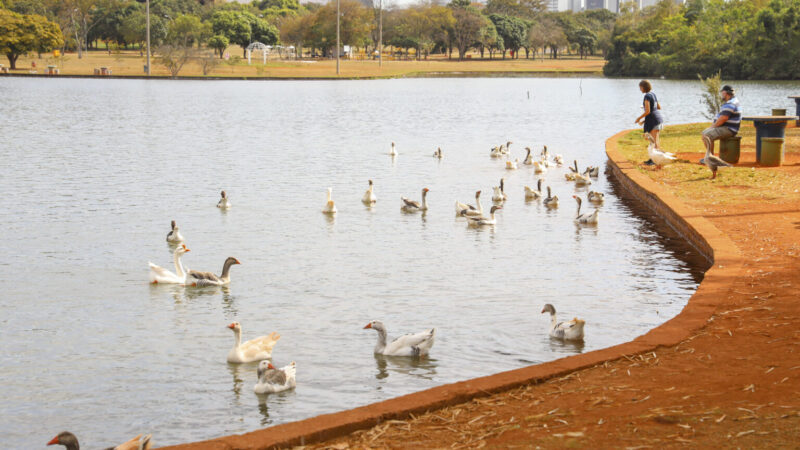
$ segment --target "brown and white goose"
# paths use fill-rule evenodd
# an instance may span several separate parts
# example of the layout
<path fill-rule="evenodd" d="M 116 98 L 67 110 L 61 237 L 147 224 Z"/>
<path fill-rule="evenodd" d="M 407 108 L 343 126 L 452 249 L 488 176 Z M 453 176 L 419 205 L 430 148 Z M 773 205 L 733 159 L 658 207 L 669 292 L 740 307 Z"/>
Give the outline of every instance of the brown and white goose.
<path fill-rule="evenodd" d="M 225 210 L 231 208 L 231 203 L 230 203 L 225 191 L 224 190 L 220 193 L 221 197 L 216 206 L 221 209 Z"/>
<path fill-rule="evenodd" d="M 531 189 L 528 185 L 524 186 L 525 196 L 526 200 L 533 200 L 542 199 L 543 195 L 541 188 L 542 181 L 540 178 L 537 182 L 537 189 L 535 190 Z"/>
<path fill-rule="evenodd" d="M 577 203 L 577 212 L 574 221 L 583 224 L 597 224 L 598 220 L 599 210 L 597 209 L 592 213 L 585 213 L 581 214 L 580 209 L 581 209 L 582 201 L 580 197 L 573 195 L 573 197 Z"/>
<path fill-rule="evenodd" d="M 463 208 L 456 212 L 460 215 L 468 217 L 479 217 L 483 215 L 483 209 L 480 200 L 481 191 L 477 190 L 475 196 L 477 208 L 473 206 L 457 202 L 456 207 L 458 210 L 459 206 L 464 206 L 467 208 Z"/>
<path fill-rule="evenodd" d="M 709 149 L 707 147 L 705 155 L 702 161 L 704 165 L 706 165 L 712 171 L 712 175 L 711 179 L 716 179 L 717 169 L 724 167 L 731 167 L 733 166 L 720 158 L 711 154 Z"/>
<path fill-rule="evenodd" d="M 230 275 L 229 273 L 232 265 L 241 264 L 235 257 L 228 257 L 224 262 L 221 275 L 217 276 L 216 274 L 209 272 L 202 272 L 191 270 L 187 273 L 186 282 L 187 285 L 200 287 L 207 286 L 219 286 L 228 284 L 230 281 Z"/>
<path fill-rule="evenodd" d="M 478 217 L 467 217 L 469 220 L 468 224 L 471 226 L 486 226 L 495 225 L 496 221 L 495 212 L 500 209 L 502 209 L 502 206 L 494 205 L 490 210 L 490 217 L 487 218 L 482 216 Z"/>
<path fill-rule="evenodd" d="M 559 200 L 557 196 L 551 196 L 551 190 L 550 186 L 547 186 L 547 196 L 548 197 L 544 198 L 543 203 L 546 207 L 550 208 L 554 208 L 558 207 L 558 202 Z"/>
<path fill-rule="evenodd" d="M 580 341 L 584 339 L 584 329 L 585 321 L 577 318 L 575 318 L 570 321 L 558 322 L 556 318 L 556 311 L 552 304 L 544 304 L 544 307 L 541 312 L 542 314 L 549 313 L 551 317 L 551 323 L 549 333 L 551 337 L 563 340 Z"/>
<path fill-rule="evenodd" d="M 428 188 L 423 188 L 421 196 L 421 203 L 419 202 L 413 201 L 405 197 L 401 197 L 403 204 L 401 207 L 402 211 L 409 212 L 427 211 L 428 207 L 426 197 L 429 190 Z"/>
<path fill-rule="evenodd" d="M 141 434 L 120 445 L 106 448 L 106 450 L 149 450 L 151 447 L 151 435 L 149 434 L 144 436 L 143 438 Z M 67 431 L 63 431 L 53 438 L 47 445 L 63 445 L 68 450 L 79 450 L 80 446 L 77 437 L 72 433 Z"/>
<path fill-rule="evenodd" d="M 166 241 L 172 243 L 179 243 L 184 241 L 184 239 L 180 232 L 175 220 L 171 220 L 171 231 L 167 234 Z"/>
<path fill-rule="evenodd" d="M 374 353 L 389 356 L 423 356 L 428 354 L 434 342 L 435 329 L 431 329 L 415 334 L 407 334 L 399 337 L 391 342 L 387 343 L 387 332 L 383 323 L 376 320 L 367 324 L 363 329 L 375 329 L 378 333 L 378 341 L 374 349 Z"/>
<path fill-rule="evenodd" d="M 296 386 L 296 364 L 293 360 L 289 365 L 277 370 L 270 362 L 265 360 L 260 362 L 257 369 L 258 381 L 254 387 L 255 394 L 262 394 L 275 393 L 295 388 Z"/>

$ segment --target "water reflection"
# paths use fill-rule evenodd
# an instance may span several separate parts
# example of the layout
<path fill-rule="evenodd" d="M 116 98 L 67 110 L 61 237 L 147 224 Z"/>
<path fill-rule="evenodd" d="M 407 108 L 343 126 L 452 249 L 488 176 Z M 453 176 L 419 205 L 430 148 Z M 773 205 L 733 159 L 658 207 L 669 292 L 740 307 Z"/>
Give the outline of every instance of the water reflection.
<path fill-rule="evenodd" d="M 585 346 L 585 341 L 566 341 L 554 338 L 549 338 L 548 343 L 549 348 L 551 352 L 558 354 L 575 354 L 582 353 Z"/>
<path fill-rule="evenodd" d="M 233 364 L 229 363 L 227 364 L 230 375 L 231 373 L 233 384 L 232 389 L 236 402 L 239 403 L 241 399 L 241 395 L 244 384 L 243 376 L 247 370 L 251 370 L 255 371 L 255 367 L 247 367 L 253 364 Z"/>
<path fill-rule="evenodd" d="M 437 360 L 429 357 L 413 357 L 387 356 L 378 354 L 374 354 L 374 356 L 378 370 L 375 376 L 378 379 L 383 379 L 389 377 L 389 372 L 393 372 L 397 374 L 410 375 L 427 380 L 432 380 L 436 374 Z"/>
<path fill-rule="evenodd" d="M 272 422 L 269 418 L 269 411 L 267 403 L 267 395 L 258 395 L 259 399 L 258 406 L 259 413 L 261 414 L 260 425 L 265 426 Z"/>

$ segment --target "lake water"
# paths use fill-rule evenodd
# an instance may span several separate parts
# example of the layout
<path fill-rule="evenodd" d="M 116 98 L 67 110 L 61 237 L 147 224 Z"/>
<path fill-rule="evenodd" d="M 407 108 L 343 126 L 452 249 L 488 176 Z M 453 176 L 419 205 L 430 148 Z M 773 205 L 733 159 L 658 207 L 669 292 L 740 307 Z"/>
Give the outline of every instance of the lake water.
<path fill-rule="evenodd" d="M 590 78 L 428 79 L 329 82 L 245 81 L 220 82 L 1 78 L 0 185 L 7 204 L 0 212 L 0 281 L 5 288 L 0 300 L 0 434 L 6 448 L 38 448 L 63 429 L 73 431 L 88 449 L 118 443 L 139 432 L 152 432 L 158 445 L 209 438 L 350 408 L 438 385 L 533 364 L 628 341 L 678 314 L 702 278 L 702 264 L 693 250 L 634 211 L 636 204 L 622 199 L 602 173 L 590 188 L 607 193 L 598 227 L 575 226 L 573 193 L 586 194 L 563 179 L 564 169 L 552 169 L 542 178 L 562 200 L 556 211 L 523 199 L 523 184 L 535 186 L 537 178 L 527 165 L 514 172 L 489 157 L 489 148 L 511 139 L 514 157 L 524 158 L 523 146 L 547 147 L 582 165 L 605 165 L 604 139 L 632 123 L 641 110 L 637 81 Z M 255 365 L 228 365 L 225 358 L 234 338 L 225 325 L 240 320 L 246 339 L 274 331 L 283 334 L 272 355 L 275 366 L 297 361 L 299 386 L 293 391 L 264 398 L 254 395 Z M 171 219 L 177 221 L 191 251 L 183 260 L 191 268 L 218 272 L 226 256 L 238 257 L 229 288 L 197 289 L 148 284 L 147 261 L 171 268 L 171 250 L 164 239 Z M 362 329 L 371 319 L 384 320 L 391 336 L 436 327 L 438 335 L 430 357 L 419 361 L 374 357 L 375 331 Z M 510 197 L 493 228 L 471 229 L 454 216 L 454 200 L 472 201 L 474 190 L 482 189 L 485 209 L 501 176 Z M 657 81 L 655 87 L 670 123 L 702 120 L 698 82 Z M 587 321 L 585 345 L 564 345 L 547 338 L 548 318 L 539 311 L 549 301 L 563 318 L 582 317 Z M 745 111 L 755 113 L 786 104 L 787 84 L 739 85 Z M 430 188 L 428 214 L 402 214 L 400 196 L 417 198 L 422 187 Z M 331 187 L 340 212 L 333 220 L 321 214 L 327 187 Z M 359 202 L 371 178 L 379 201 L 371 210 Z M 226 213 L 214 208 L 221 188 L 227 191 L 234 207 Z M 400 154 L 394 161 L 386 153 L 394 140 Z M 438 145 L 445 153 L 442 162 L 430 157 Z"/>

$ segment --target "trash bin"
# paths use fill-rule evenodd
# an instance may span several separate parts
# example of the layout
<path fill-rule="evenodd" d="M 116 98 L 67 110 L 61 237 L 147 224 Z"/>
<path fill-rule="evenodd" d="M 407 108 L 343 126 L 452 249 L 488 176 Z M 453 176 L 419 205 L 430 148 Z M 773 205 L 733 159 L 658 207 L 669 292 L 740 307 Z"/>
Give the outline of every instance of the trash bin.
<path fill-rule="evenodd" d="M 761 138 L 761 158 L 759 162 L 762 166 L 774 167 L 782 165 L 784 158 L 784 138 L 766 137 Z"/>
<path fill-rule="evenodd" d="M 729 163 L 734 164 L 738 163 L 740 156 L 740 150 L 741 136 L 734 136 L 720 139 L 720 146 L 719 150 L 720 158 Z"/>
<path fill-rule="evenodd" d="M 787 109 L 774 108 L 771 110 L 773 116 L 785 116 L 787 113 Z"/>

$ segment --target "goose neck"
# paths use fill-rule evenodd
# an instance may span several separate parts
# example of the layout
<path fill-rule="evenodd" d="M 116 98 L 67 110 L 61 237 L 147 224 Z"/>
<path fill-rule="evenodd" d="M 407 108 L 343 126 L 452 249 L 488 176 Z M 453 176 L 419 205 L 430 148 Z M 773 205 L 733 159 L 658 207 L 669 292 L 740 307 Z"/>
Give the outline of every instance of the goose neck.
<path fill-rule="evenodd" d="M 235 343 L 235 347 L 237 348 L 241 346 L 241 329 L 237 328 L 233 328 L 234 333 Z"/>
<path fill-rule="evenodd" d="M 225 281 L 229 281 L 229 272 L 231 267 L 235 262 L 231 260 L 227 260 L 224 264 L 223 268 L 220 279 L 221 278 Z"/>
<path fill-rule="evenodd" d="M 376 345 L 375 352 L 378 353 L 382 352 L 385 348 L 387 343 L 387 333 L 385 329 L 380 328 L 376 328 L 378 335 L 378 341 Z"/>
<path fill-rule="evenodd" d="M 181 278 L 185 276 L 185 270 L 181 260 L 182 253 L 181 255 L 180 249 L 176 249 L 174 253 L 174 263 L 176 271 L 177 276 Z"/>

